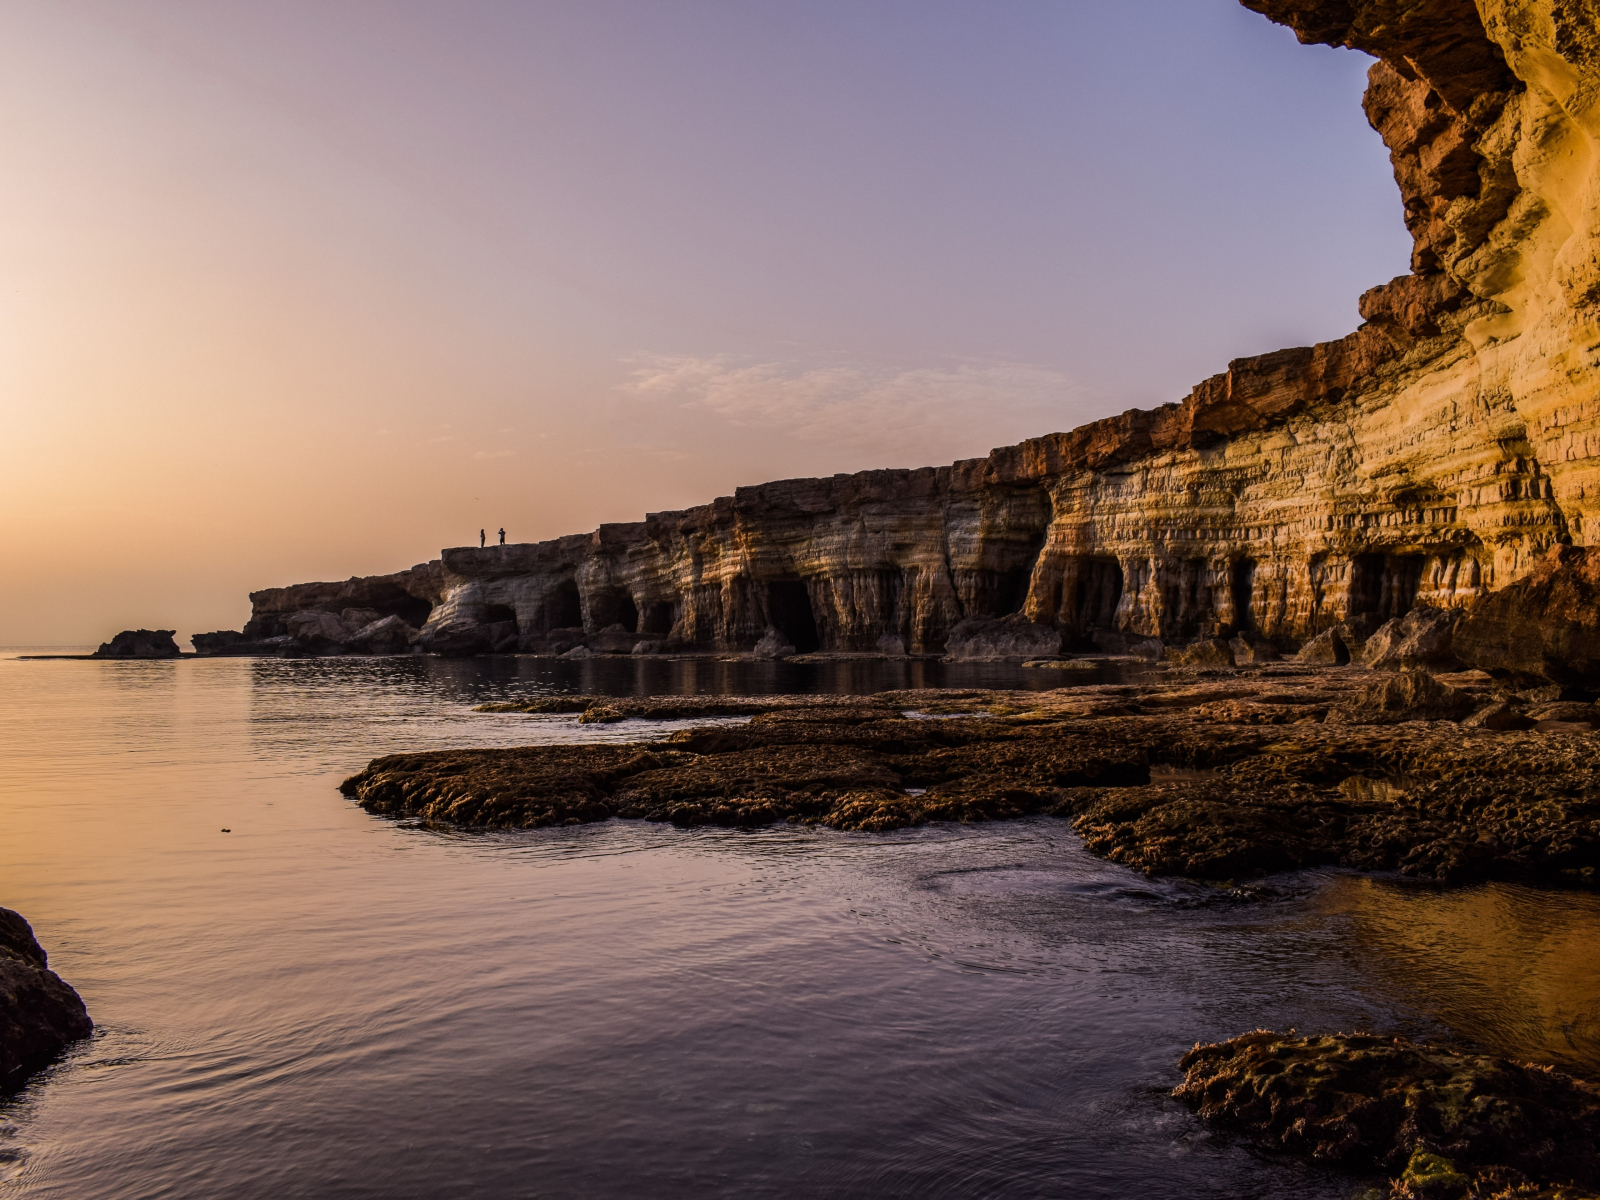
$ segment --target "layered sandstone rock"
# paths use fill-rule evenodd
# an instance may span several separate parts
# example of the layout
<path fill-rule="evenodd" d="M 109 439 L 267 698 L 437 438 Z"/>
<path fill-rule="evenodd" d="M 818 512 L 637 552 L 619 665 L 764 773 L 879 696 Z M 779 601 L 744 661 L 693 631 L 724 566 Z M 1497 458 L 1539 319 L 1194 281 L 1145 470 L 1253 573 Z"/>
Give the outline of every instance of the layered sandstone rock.
<path fill-rule="evenodd" d="M 1375 56 L 1365 110 L 1390 149 L 1414 245 L 1413 272 L 1362 297 L 1363 327 L 1339 341 L 1235 361 L 1179 403 L 1125 414 L 943 467 L 764 483 L 700 506 L 537 544 L 446 550 L 440 560 L 394 576 L 257 592 L 249 638 L 286 634 L 293 613 L 367 607 L 421 627 L 420 643 L 470 652 L 508 644 L 507 621 L 521 649 L 565 653 L 615 627 L 645 649 L 941 652 L 959 622 L 1019 614 L 1062 635 L 1066 648 L 1159 639 L 1170 644 L 1249 633 L 1287 647 L 1339 626 L 1344 655 L 1379 625 L 1416 607 L 1459 610 L 1525 576 L 1553 545 L 1586 545 L 1600 469 L 1600 227 L 1594 140 L 1600 129 L 1600 33 L 1589 7 L 1540 0 L 1244 0 L 1308 41 L 1355 47 Z"/>

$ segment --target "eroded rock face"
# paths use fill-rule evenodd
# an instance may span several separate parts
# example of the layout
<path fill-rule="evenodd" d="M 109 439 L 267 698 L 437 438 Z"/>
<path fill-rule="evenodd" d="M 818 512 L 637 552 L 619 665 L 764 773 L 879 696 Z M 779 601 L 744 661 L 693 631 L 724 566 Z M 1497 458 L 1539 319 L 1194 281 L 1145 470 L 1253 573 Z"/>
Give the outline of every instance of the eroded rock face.
<path fill-rule="evenodd" d="M 1469 613 L 1456 633 L 1457 655 L 1476 667 L 1524 679 L 1543 679 L 1558 683 L 1575 683 L 1600 678 L 1600 552 L 1558 546 L 1528 576 L 1489 597 Z"/>
<path fill-rule="evenodd" d="M 27 921 L 14 911 L 0 907 L 0 1095 L 15 1089 L 33 1072 L 51 1062 L 67 1044 L 92 1032 L 93 1024 L 79 995 L 48 968 L 46 951 L 39 945 Z"/>
<path fill-rule="evenodd" d="M 693 508 L 532 545 L 445 550 L 440 561 L 387 577 L 256 593 L 250 638 L 279 634 L 290 611 L 367 605 L 424 629 L 514 621 L 521 649 L 563 652 L 613 626 L 669 650 L 750 651 L 772 631 L 797 650 L 940 653 L 963 620 L 1021 617 L 1060 634 L 1067 649 L 1158 639 L 1169 647 L 1251 632 L 1288 647 L 1340 626 L 1343 653 L 1355 653 L 1371 630 L 1418 607 L 1457 612 L 1527 576 L 1552 545 L 1585 546 L 1600 500 L 1600 244 L 1600 37 L 1591 7 L 1558 0 L 1247 0 L 1247 6 L 1293 28 L 1304 41 L 1355 47 L 1375 56 L 1364 108 L 1389 148 L 1414 244 L 1413 272 L 1362 296 L 1363 327 L 1341 340 L 1235 361 L 1177 403 L 1120 415 L 942 467 L 772 482 Z"/>
<path fill-rule="evenodd" d="M 180 657 L 180 651 L 174 639 L 175 630 L 140 630 L 121 631 L 108 643 L 101 644 L 93 656 L 102 658 L 159 659 Z"/>

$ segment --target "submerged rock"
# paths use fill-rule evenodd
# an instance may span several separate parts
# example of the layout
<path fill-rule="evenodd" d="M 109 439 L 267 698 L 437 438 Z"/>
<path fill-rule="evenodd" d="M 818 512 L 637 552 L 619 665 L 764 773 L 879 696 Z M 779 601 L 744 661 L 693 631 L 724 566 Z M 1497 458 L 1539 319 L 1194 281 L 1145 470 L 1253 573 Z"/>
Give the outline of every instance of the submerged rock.
<path fill-rule="evenodd" d="M 140 629 L 121 631 L 109 642 L 100 645 L 93 657 L 100 658 L 162 659 L 179 657 L 181 652 L 174 639 L 175 630 L 150 630 Z"/>
<path fill-rule="evenodd" d="M 1222 1043 L 1196 1046 L 1179 1062 L 1186 1079 L 1173 1093 L 1209 1120 L 1249 1131 L 1268 1146 L 1355 1170 L 1383 1172 L 1393 1177 L 1392 1194 L 1452 1200 L 1465 1197 L 1566 1197 L 1577 1200 L 1600 1191 L 1600 1089 L 1552 1069 L 1392 1038 L 1350 1033 L 1305 1037 L 1258 1030 Z"/>
<path fill-rule="evenodd" d="M 50 1063 L 68 1043 L 92 1033 L 93 1024 L 79 995 L 48 967 L 47 956 L 26 920 L 14 911 L 0 907 L 0 1094 L 17 1088 L 30 1073 Z"/>

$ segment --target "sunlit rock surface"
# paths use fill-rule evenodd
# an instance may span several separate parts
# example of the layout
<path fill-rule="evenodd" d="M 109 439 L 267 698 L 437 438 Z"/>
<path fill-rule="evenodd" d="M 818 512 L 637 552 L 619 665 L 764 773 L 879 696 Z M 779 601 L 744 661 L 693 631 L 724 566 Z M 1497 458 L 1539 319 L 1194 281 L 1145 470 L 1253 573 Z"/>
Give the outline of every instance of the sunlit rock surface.
<path fill-rule="evenodd" d="M 1596 237 L 1597 28 L 1591 7 L 1548 0 L 1325 0 L 1245 0 L 1307 41 L 1352 46 L 1377 56 L 1364 107 L 1390 149 L 1414 244 L 1413 272 L 1362 297 L 1363 327 L 1339 341 L 1235 361 L 1180 402 L 1049 435 L 950 466 L 770 482 L 703 505 L 536 544 L 445 550 L 441 559 L 398 575 L 256 592 L 249 639 L 288 635 L 293 613 L 365 607 L 421 628 L 420 644 L 488 648 L 510 640 L 488 631 L 513 621 L 519 648 L 562 654 L 614 627 L 647 650 L 750 651 L 760 644 L 810 651 L 941 653 L 960 621 L 1020 614 L 1063 635 L 1065 649 L 1093 644 L 1107 633 L 1174 644 L 1251 632 L 1289 649 L 1360 616 L 1376 626 L 1419 607 L 1459 609 L 1526 576 L 1553 545 L 1586 546 L 1600 473 L 1600 244 Z"/>

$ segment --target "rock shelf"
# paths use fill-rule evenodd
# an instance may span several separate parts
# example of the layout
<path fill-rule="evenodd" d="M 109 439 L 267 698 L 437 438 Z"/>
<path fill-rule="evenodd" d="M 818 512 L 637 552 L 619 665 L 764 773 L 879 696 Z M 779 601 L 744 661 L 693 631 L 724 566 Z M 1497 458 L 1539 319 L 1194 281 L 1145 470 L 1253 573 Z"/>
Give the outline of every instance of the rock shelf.
<path fill-rule="evenodd" d="M 753 714 L 746 724 L 691 727 L 648 741 L 401 754 L 377 759 L 341 787 L 370 812 L 472 827 L 531 828 L 623 818 L 750 828 L 781 822 L 878 832 L 939 821 L 979 822 L 1042 814 L 1070 819 L 1090 851 L 1147 874 L 1232 879 L 1323 865 L 1395 872 L 1446 883 L 1510 880 L 1574 887 L 1595 887 L 1600 842 L 1600 709 L 1547 688 L 1514 692 L 1481 673 L 1372 675 L 1360 669 L 1282 665 L 1224 673 L 1170 673 L 1147 683 L 1029 691 L 897 691 L 865 697 L 559 697 L 488 708 L 580 712 L 584 721 Z"/>

